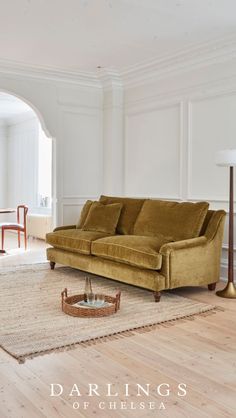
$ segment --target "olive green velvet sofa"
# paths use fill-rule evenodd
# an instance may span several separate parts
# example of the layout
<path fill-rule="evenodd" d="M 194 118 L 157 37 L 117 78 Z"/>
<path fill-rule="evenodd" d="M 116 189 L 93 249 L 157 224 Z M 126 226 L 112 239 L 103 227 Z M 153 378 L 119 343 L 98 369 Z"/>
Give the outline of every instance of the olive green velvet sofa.
<path fill-rule="evenodd" d="M 119 203 L 119 218 L 113 233 L 108 233 L 97 225 L 90 230 L 84 228 L 94 202 L 89 201 L 85 204 L 78 224 L 58 227 L 52 232 L 46 235 L 46 242 L 52 246 L 47 249 L 47 258 L 50 262 L 51 268 L 54 269 L 56 263 L 68 266 L 118 281 L 148 289 L 154 292 L 155 301 L 160 301 L 161 290 L 177 288 L 184 286 L 208 286 L 208 290 L 214 290 L 220 274 L 220 263 L 225 217 L 225 210 L 209 211 L 207 202 L 176 202 L 151 199 L 139 199 L 104 196 L 100 196 L 101 206 Z"/>

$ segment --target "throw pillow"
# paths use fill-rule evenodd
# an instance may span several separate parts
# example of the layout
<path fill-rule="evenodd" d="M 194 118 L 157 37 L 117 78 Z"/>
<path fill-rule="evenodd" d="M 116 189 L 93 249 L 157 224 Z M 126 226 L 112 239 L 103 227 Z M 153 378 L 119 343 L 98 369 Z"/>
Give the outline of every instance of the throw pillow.
<path fill-rule="evenodd" d="M 102 204 L 107 205 L 105 204 L 122 203 L 122 208 L 121 215 L 117 227 L 117 233 L 127 235 L 133 234 L 133 228 L 136 220 L 141 209 L 145 199 L 139 199 L 123 197 L 119 197 L 107 196 L 101 195 L 99 200 Z"/>
<path fill-rule="evenodd" d="M 80 217 L 76 226 L 76 228 L 81 229 L 83 226 L 85 222 L 90 209 L 92 204 L 95 203 L 91 200 L 87 200 L 83 207 L 81 212 Z"/>
<path fill-rule="evenodd" d="M 82 228 L 84 230 L 91 231 L 104 232 L 108 234 L 115 234 L 116 230 L 116 227 L 118 223 L 122 207 L 122 204 L 118 203 L 104 205 L 98 202 L 94 202 L 91 206 L 88 215 L 84 224 Z"/>

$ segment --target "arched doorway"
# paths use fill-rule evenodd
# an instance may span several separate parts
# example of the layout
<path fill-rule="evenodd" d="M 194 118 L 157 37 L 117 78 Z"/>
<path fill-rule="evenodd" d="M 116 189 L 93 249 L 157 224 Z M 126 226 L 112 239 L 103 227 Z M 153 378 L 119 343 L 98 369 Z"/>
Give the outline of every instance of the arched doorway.
<path fill-rule="evenodd" d="M 39 215 L 43 218 L 44 216 L 51 217 L 51 228 L 56 222 L 56 209 L 55 205 L 56 199 L 55 152 L 55 139 L 51 137 L 49 132 L 39 111 L 30 103 L 26 100 L 9 92 L 0 90 L 0 207 L 16 207 L 17 204 L 24 203 L 29 206 L 29 213 L 34 216 Z"/>

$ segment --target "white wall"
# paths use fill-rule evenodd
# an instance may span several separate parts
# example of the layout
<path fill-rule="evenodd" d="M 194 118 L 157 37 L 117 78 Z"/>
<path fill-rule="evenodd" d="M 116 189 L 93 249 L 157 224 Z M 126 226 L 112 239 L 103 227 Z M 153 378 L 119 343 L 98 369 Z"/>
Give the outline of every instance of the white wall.
<path fill-rule="evenodd" d="M 6 202 L 7 184 L 7 170 L 6 163 L 7 135 L 7 130 L 6 125 L 2 122 L 0 120 L 0 208 L 6 206 Z"/>
<path fill-rule="evenodd" d="M 180 128 L 180 106 L 173 104 L 172 106 L 156 108 L 149 111 L 133 111 L 126 113 L 125 130 L 125 180 L 124 185 L 126 194 L 129 195 L 171 198 L 178 199 L 180 196 L 180 168 L 179 151 L 181 135 Z"/>
<path fill-rule="evenodd" d="M 147 73 L 146 81 L 139 85 L 127 86 L 125 92 L 125 149 L 124 156 L 125 164 L 124 191 L 127 195 L 160 197 L 168 199 L 188 200 L 192 201 L 205 200 L 210 201 L 210 207 L 214 209 L 222 208 L 228 211 L 228 169 L 215 166 L 215 157 L 216 151 L 227 148 L 236 148 L 236 60 L 232 59 L 223 65 L 210 63 L 203 69 L 196 69 L 168 72 L 149 77 Z M 222 261 L 222 273 L 226 275 L 227 257 L 227 245 L 228 241 L 226 228 Z M 235 237 L 236 235 L 236 218 L 235 220 Z"/>
<path fill-rule="evenodd" d="M 38 155 L 38 119 L 31 114 L 27 120 L 19 121 L 13 119 L 7 129 L 7 169 L 8 173 L 7 188 L 7 207 L 15 207 L 19 204 L 27 204 L 31 212 L 37 205 L 37 185 Z"/>
<path fill-rule="evenodd" d="M 0 202 L 0 207 L 16 207 L 20 204 L 26 204 L 29 208 L 29 213 L 43 213 L 49 215 L 52 213 L 50 208 L 39 207 L 39 149 L 41 133 L 39 120 L 33 111 L 29 111 L 24 113 L 1 119 L 2 126 L 0 128 L 0 164 L 1 176 L 0 181 L 1 185 Z M 8 215 L 4 214 L 5 220 L 15 220 L 16 216 L 15 214 Z M 47 138 L 45 139 L 51 146 L 51 139 Z M 41 159 L 45 160 L 46 156 L 42 155 Z M 46 173 L 48 179 L 48 173 Z"/>
<path fill-rule="evenodd" d="M 102 191 L 103 168 L 102 161 L 103 156 L 102 141 L 102 90 L 100 84 L 93 80 L 84 76 L 81 82 L 60 74 L 50 75 L 46 74 L 30 73 L 26 70 L 5 70 L 0 68 L 0 90 L 12 94 L 23 99 L 34 108 L 42 123 L 43 128 L 49 136 L 53 138 L 53 171 L 55 180 L 53 190 L 53 204 L 56 209 L 56 224 L 60 224 L 77 221 L 81 207 L 87 198 L 97 198 Z M 28 154 L 27 159 L 32 157 Z"/>
<path fill-rule="evenodd" d="M 0 68 L 0 90 L 6 91 L 24 99 L 34 107 L 47 132 L 54 138 L 54 168 L 57 187 L 54 191 L 54 202 L 57 206 L 57 224 L 72 223 L 77 220 L 79 211 L 87 198 L 96 199 L 102 192 L 135 196 L 143 196 L 182 200 L 208 200 L 212 208 L 222 208 L 228 210 L 228 177 L 227 170 L 215 166 L 214 157 L 217 150 L 229 147 L 236 147 L 236 59 L 230 55 L 230 50 L 222 51 L 205 48 L 201 57 L 200 52 L 189 57 L 175 57 L 166 64 L 162 62 L 155 67 L 155 63 L 141 67 L 136 66 L 120 76 L 110 71 L 100 81 L 92 76 L 77 77 L 13 70 L 6 73 Z M 226 265 L 227 234 L 225 235 L 222 265 Z"/>

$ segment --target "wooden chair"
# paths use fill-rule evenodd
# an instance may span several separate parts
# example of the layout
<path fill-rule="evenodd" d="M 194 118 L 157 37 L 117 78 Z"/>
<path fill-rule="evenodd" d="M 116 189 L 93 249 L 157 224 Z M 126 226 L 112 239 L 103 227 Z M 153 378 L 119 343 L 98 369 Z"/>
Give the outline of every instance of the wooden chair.
<path fill-rule="evenodd" d="M 28 210 L 28 206 L 24 205 L 19 205 L 17 208 L 17 222 L 15 223 L 8 222 L 2 223 L 1 222 L 0 227 L 2 231 L 2 250 L 4 250 L 4 242 L 5 230 L 13 230 L 18 232 L 18 246 L 20 249 L 20 233 L 22 232 L 24 233 L 25 251 L 27 248 L 27 241 L 26 222 Z M 23 224 L 20 223 L 20 210 L 23 209 Z"/>

